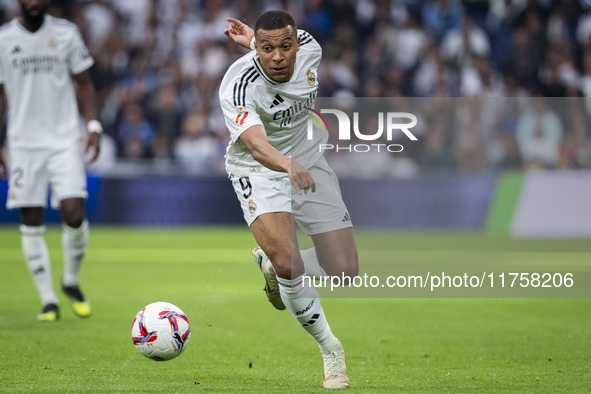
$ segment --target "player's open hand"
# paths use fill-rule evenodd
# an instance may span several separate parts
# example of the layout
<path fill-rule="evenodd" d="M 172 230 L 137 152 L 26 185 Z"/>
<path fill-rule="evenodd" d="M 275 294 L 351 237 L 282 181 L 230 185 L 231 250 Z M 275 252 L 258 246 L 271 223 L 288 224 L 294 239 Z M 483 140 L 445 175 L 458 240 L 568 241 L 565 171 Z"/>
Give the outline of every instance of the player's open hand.
<path fill-rule="evenodd" d="M 93 163 L 97 158 L 100 152 L 100 144 L 101 134 L 99 133 L 89 132 L 87 145 L 86 150 L 86 164 L 89 165 Z"/>
<path fill-rule="evenodd" d="M 294 160 L 291 160 L 291 167 L 288 171 L 289 178 L 295 189 L 298 194 L 301 195 L 303 190 L 306 195 L 309 189 L 314 193 L 316 189 L 315 182 L 310 173 L 307 169 L 300 164 Z"/>
<path fill-rule="evenodd" d="M 250 50 L 250 43 L 253 36 L 254 38 L 254 31 L 247 25 L 236 19 L 232 18 L 227 18 L 227 21 L 230 22 L 229 27 L 224 30 L 224 34 L 230 38 L 236 43 Z"/>

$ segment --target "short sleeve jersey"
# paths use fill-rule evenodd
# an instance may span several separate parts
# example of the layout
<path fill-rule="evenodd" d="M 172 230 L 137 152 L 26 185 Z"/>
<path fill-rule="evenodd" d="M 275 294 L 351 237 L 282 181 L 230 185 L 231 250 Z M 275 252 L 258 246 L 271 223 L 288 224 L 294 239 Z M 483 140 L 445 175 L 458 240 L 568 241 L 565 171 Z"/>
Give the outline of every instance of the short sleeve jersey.
<path fill-rule="evenodd" d="M 8 146 L 13 147 L 37 149 L 46 148 L 58 148 L 70 143 L 75 143 L 80 140 L 79 113 L 71 76 L 92 67 L 93 62 L 77 28 L 73 23 L 46 15 L 44 23 L 37 32 L 30 32 L 19 23 L 17 17 L 0 29 L 0 82 L 4 87 L 8 103 Z"/>
<path fill-rule="evenodd" d="M 263 125 L 270 144 L 284 155 L 292 157 L 309 169 L 321 156 L 318 145 L 327 139 L 327 133 L 311 132 L 312 139 L 308 139 L 308 129 L 309 109 L 313 108 L 318 89 L 318 69 L 322 55 L 321 47 L 310 34 L 302 30 L 297 30 L 300 41 L 300 49 L 296 55 L 294 74 L 288 82 L 280 83 L 271 80 L 264 72 L 255 51 L 252 51 L 236 61 L 229 69 L 222 80 L 219 93 L 221 105 L 226 124 L 230 132 L 231 139 L 226 151 L 226 169 L 229 174 L 259 175 L 271 178 L 287 175 L 266 168 L 255 160 L 239 139 L 240 135 L 249 128 L 255 125 Z"/>

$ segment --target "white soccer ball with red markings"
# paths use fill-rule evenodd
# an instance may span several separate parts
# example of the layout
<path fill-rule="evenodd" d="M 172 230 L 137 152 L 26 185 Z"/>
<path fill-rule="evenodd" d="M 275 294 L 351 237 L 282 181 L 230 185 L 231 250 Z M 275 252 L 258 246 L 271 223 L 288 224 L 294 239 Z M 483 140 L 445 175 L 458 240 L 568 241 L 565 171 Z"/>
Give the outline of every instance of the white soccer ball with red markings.
<path fill-rule="evenodd" d="M 153 360 L 160 361 L 164 361 L 172 359 L 178 356 L 185 350 L 190 338 L 190 324 L 184 312 L 179 308 L 171 303 L 163 302 L 156 302 L 143 307 L 136 315 L 132 324 L 132 336 L 133 342 L 137 350 L 144 356 Z"/>

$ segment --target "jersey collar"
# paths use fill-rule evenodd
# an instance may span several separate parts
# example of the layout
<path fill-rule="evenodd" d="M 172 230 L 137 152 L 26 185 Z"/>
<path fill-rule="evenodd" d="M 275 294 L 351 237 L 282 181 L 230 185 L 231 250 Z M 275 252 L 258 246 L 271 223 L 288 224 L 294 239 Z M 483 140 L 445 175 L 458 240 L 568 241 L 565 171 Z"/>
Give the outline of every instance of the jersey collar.
<path fill-rule="evenodd" d="M 46 13 L 44 16 L 44 20 L 42 24 L 38 30 L 34 32 L 32 32 L 27 29 L 19 22 L 18 17 L 14 17 L 14 22 L 19 29 L 24 32 L 30 35 L 35 35 L 44 30 L 48 23 L 48 19 L 52 17 Z"/>
<path fill-rule="evenodd" d="M 270 79 L 265 73 L 259 61 L 259 57 L 255 56 L 253 59 L 254 64 L 255 68 L 259 74 L 263 77 L 264 80 L 272 85 L 277 85 L 278 83 Z"/>

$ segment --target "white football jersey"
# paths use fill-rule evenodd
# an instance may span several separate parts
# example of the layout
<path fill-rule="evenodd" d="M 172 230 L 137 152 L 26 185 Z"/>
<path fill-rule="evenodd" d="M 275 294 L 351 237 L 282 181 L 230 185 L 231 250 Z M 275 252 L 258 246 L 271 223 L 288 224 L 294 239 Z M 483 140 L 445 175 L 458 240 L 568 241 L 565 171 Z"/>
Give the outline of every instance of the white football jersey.
<path fill-rule="evenodd" d="M 220 100 L 226 123 L 231 135 L 231 140 L 226 151 L 226 169 L 229 174 L 244 174 L 271 177 L 285 176 L 286 174 L 270 170 L 254 160 L 251 154 L 239 140 L 240 135 L 249 128 L 255 125 L 263 125 L 270 144 L 284 155 L 292 157 L 308 169 L 322 156 L 318 148 L 320 143 L 327 142 L 327 131 L 320 132 L 316 128 L 312 134 L 312 139 L 308 141 L 308 119 L 312 119 L 308 110 L 313 107 L 318 89 L 318 69 L 322 55 L 322 49 L 315 39 L 308 33 L 298 29 L 301 45 L 296 57 L 294 72 L 289 82 L 279 83 L 272 80 L 264 73 L 255 50 L 238 59 L 228 70 L 222 81 L 219 92 Z"/>
<path fill-rule="evenodd" d="M 75 24 L 45 14 L 45 21 L 39 30 L 33 33 L 25 29 L 16 18 L 0 29 L 0 84 L 4 84 L 8 105 L 8 128 L 7 139 L 9 147 L 30 148 L 57 148 L 80 140 L 79 113 L 71 76 L 92 67 L 93 62 Z"/>

